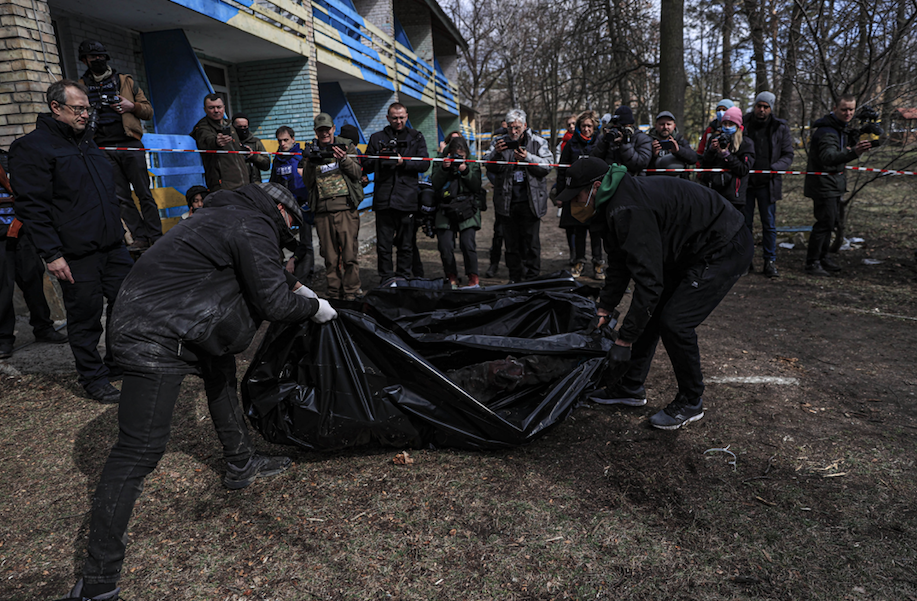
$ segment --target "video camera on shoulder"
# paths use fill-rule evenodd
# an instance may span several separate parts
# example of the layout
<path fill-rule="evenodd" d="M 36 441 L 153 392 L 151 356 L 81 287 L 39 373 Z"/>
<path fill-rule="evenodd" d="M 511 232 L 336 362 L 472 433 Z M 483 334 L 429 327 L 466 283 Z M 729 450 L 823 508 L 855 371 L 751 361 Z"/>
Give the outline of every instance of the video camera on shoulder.
<path fill-rule="evenodd" d="M 859 122 L 859 127 L 852 127 L 853 120 L 849 123 L 847 130 L 848 136 L 852 141 L 857 142 L 862 135 L 874 135 L 880 137 L 884 135 L 884 130 L 877 122 L 879 119 L 879 113 L 870 105 L 864 105 L 856 111 L 854 119 Z M 872 147 L 881 145 L 881 140 L 871 140 Z"/>
<path fill-rule="evenodd" d="M 336 144 L 323 148 L 314 143 L 309 143 L 303 151 L 303 158 L 312 161 L 321 161 L 335 158 L 332 148 L 337 147 L 346 151 L 348 147 L 344 144 Z"/>

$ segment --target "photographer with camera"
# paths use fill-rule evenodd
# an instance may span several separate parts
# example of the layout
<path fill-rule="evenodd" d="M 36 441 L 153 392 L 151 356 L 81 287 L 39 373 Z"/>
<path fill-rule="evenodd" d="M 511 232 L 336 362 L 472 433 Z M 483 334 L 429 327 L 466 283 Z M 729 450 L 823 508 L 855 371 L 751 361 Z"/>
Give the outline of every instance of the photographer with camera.
<path fill-rule="evenodd" d="M 739 107 L 732 107 L 726 111 L 723 117 L 720 130 L 709 140 L 701 161 L 701 167 L 725 169 L 725 171 L 700 174 L 699 181 L 719 193 L 741 212 L 745 203 L 749 171 L 755 160 L 755 152 L 753 142 L 743 136 L 743 117 Z"/>
<path fill-rule="evenodd" d="M 652 157 L 652 139 L 636 127 L 632 111 L 629 106 L 623 105 L 617 108 L 609 123 L 605 126 L 603 132 L 590 155 L 600 158 L 610 165 L 616 163 L 624 166 L 633 175 L 637 175 L 647 168 Z"/>
<path fill-rule="evenodd" d="M 510 273 L 510 282 L 516 282 L 537 277 L 540 272 L 540 221 L 547 211 L 548 189 L 545 177 L 550 173 L 553 156 L 547 142 L 528 128 L 525 112 L 519 109 L 512 109 L 506 114 L 507 134 L 494 139 L 485 161 L 495 161 L 537 163 L 528 166 L 502 165 L 487 165 L 487 172 L 494 175 L 494 194 L 493 201 L 496 217 L 502 227 L 506 248 L 506 263 Z"/>
<path fill-rule="evenodd" d="M 404 157 L 429 157 L 425 139 L 422 133 L 407 126 L 408 113 L 406 107 L 400 103 L 392 103 L 389 108 L 386 117 L 389 123 L 384 129 L 371 135 L 366 150 L 366 155 L 390 157 L 385 159 L 364 159 L 363 164 L 364 173 L 375 173 L 373 207 L 376 217 L 376 233 L 377 267 L 380 278 L 383 282 L 395 276 L 407 278 L 412 277 L 413 250 L 415 233 L 414 214 L 418 209 L 419 175 L 428 169 L 428 162 L 421 160 L 405 160 Z M 393 245 L 397 252 L 397 263 L 393 262 Z"/>
<path fill-rule="evenodd" d="M 734 103 L 729 99 L 721 99 L 717 104 L 715 108 L 715 118 L 710 122 L 700 138 L 697 150 L 699 157 L 703 155 L 706 149 L 706 146 L 710 138 L 714 136 L 717 131 L 721 128 L 721 122 L 726 110 L 733 107 Z M 698 166 L 700 166 L 698 161 Z"/>
<path fill-rule="evenodd" d="M 813 132 L 809 146 L 807 172 L 829 172 L 830 175 L 805 175 L 804 195 L 813 199 L 815 221 L 808 242 L 805 272 L 817 276 L 825 276 L 842 269 L 838 264 L 827 256 L 833 231 L 837 228 L 841 198 L 846 191 L 846 163 L 856 159 L 874 146 L 870 140 L 858 140 L 862 130 L 851 129 L 850 125 L 856 114 L 856 97 L 852 95 L 843 95 L 838 98 L 834 111 L 812 123 Z"/>
<path fill-rule="evenodd" d="M 194 127 L 190 135 L 195 139 L 198 150 L 242 150 L 242 144 L 237 133 L 225 116 L 225 104 L 220 94 L 212 93 L 205 96 L 203 105 L 206 115 Z M 204 170 L 205 184 L 212 193 L 221 190 L 234 190 L 249 183 L 250 175 L 245 155 L 233 154 L 201 154 Z"/>
<path fill-rule="evenodd" d="M 478 264 L 476 245 L 476 231 L 481 228 L 481 216 L 480 195 L 482 188 L 481 172 L 478 163 L 466 163 L 461 160 L 469 157 L 470 151 L 466 140 L 459 135 L 452 137 L 445 150 L 444 161 L 434 163 L 431 180 L 438 202 L 433 224 L 445 275 L 454 288 L 458 283 L 458 270 L 454 255 L 455 237 L 458 232 L 469 287 L 479 287 Z"/>
<path fill-rule="evenodd" d="M 652 141 L 652 150 L 653 154 L 648 169 L 686 168 L 694 165 L 698 160 L 698 154 L 691 147 L 687 140 L 682 137 L 678 131 L 674 115 L 668 111 L 662 111 L 657 116 L 655 122 L 655 128 L 648 133 Z M 652 173 L 648 175 L 660 175 L 679 176 L 683 179 L 690 179 L 690 172 L 676 172 L 666 173 Z"/>
<path fill-rule="evenodd" d="M 141 121 L 151 119 L 154 111 L 143 91 L 129 74 L 121 74 L 109 65 L 110 57 L 106 49 L 99 41 L 87 40 L 81 43 L 78 50 L 80 61 L 88 67 L 80 80 L 88 89 L 89 104 L 93 112 L 90 116 L 93 140 L 99 146 L 142 148 L 143 127 Z M 163 235 L 158 206 L 150 191 L 150 180 L 146 165 L 145 151 L 125 151 L 103 151 L 113 168 L 115 185 L 122 219 L 134 240 L 128 250 L 143 251 Z M 132 186 L 140 205 L 138 210 L 131 193 Z"/>
<path fill-rule="evenodd" d="M 772 93 L 766 91 L 758 94 L 752 112 L 745 115 L 744 119 L 747 137 L 753 141 L 755 150 L 754 170 L 779 171 L 790 168 L 794 155 L 790 131 L 787 122 L 776 118 L 772 113 L 772 106 L 776 99 Z M 778 174 L 752 174 L 749 180 L 744 211 L 746 226 L 752 231 L 756 204 L 758 209 L 762 226 L 762 251 L 764 262 L 762 272 L 767 278 L 779 277 L 776 265 L 776 230 L 775 217 L 776 201 L 782 199 L 782 176 Z"/>
<path fill-rule="evenodd" d="M 360 219 L 357 209 L 363 198 L 362 177 L 362 166 L 351 155 L 357 154 L 357 148 L 351 140 L 335 135 L 335 125 L 331 116 L 326 113 L 321 113 L 314 118 L 315 141 L 306 148 L 301 165 L 302 178 L 309 191 L 315 229 L 319 239 L 320 251 L 324 261 L 328 287 L 327 296 L 332 299 L 354 300 L 361 292 L 361 283 L 359 271 L 359 236 Z"/>
<path fill-rule="evenodd" d="M 232 125 L 240 140 L 242 150 L 265 153 L 266 150 L 261 140 L 252 134 L 249 127 L 249 120 L 246 114 L 238 113 L 231 118 Z M 249 174 L 249 183 L 262 183 L 261 171 L 269 171 L 271 167 L 270 155 L 266 154 L 253 154 L 245 156 L 245 160 L 248 164 Z"/>

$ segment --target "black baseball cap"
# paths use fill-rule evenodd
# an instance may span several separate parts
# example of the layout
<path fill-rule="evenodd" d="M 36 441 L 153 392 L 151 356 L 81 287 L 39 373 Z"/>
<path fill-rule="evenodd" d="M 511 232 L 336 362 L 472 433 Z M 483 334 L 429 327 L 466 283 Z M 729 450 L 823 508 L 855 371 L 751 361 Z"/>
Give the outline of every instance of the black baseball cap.
<path fill-rule="evenodd" d="M 574 198 L 585 188 L 597 181 L 601 181 L 605 176 L 609 169 L 609 165 L 603 160 L 599 158 L 590 156 L 579 159 L 573 163 L 571 167 L 567 169 L 565 174 L 566 180 L 566 188 L 555 198 L 559 202 L 568 202 Z"/>

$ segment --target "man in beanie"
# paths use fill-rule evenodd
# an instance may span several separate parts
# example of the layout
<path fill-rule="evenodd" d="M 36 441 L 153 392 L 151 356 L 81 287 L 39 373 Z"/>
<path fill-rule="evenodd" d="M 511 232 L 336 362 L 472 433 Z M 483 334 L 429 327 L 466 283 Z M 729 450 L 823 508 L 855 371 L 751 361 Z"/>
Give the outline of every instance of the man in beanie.
<path fill-rule="evenodd" d="M 110 326 L 115 354 L 125 373 L 119 415 L 119 437 L 108 458 L 94 496 L 84 574 L 71 593 L 71 598 L 98 600 L 118 599 L 117 585 L 124 559 L 129 519 L 145 479 L 164 454 L 181 382 L 187 374 L 199 373 L 204 381 L 210 415 L 223 448 L 226 469 L 223 484 L 232 490 L 247 487 L 258 477 L 276 475 L 290 466 L 290 458 L 261 455 L 254 448 L 236 392 L 236 354 L 248 348 L 262 320 L 298 323 L 309 318 L 321 324 L 337 317 L 336 310 L 286 273 L 281 264 L 280 248 L 292 238 L 291 227 L 303 218 L 291 193 L 278 183 L 251 184 L 235 191 L 221 190 L 208 196 L 204 208 L 172 228 L 136 265 L 121 287 Z"/>
<path fill-rule="evenodd" d="M 572 203 L 572 213 L 585 221 L 597 221 L 605 226 L 604 239 L 609 258 L 605 284 L 596 307 L 601 328 L 624 296 L 630 281 L 634 281 L 633 297 L 608 358 L 602 387 L 588 395 L 594 403 L 645 406 L 647 399 L 644 385 L 659 339 L 665 345 L 679 388 L 674 401 L 650 418 L 650 425 L 668 431 L 702 418 L 704 385 L 695 329 L 708 317 L 743 273 L 753 253 L 753 242 L 742 215 L 720 195 L 700 185 L 679 178 L 631 177 L 621 165 L 609 165 L 591 156 L 576 162 L 567 172 L 568 184 L 558 198 Z"/>
<path fill-rule="evenodd" d="M 185 195 L 186 200 L 189 210 L 181 215 L 182 220 L 190 218 L 196 210 L 202 208 L 204 204 L 204 200 L 209 193 L 209 191 L 205 186 L 195 185 L 188 189 Z"/>
<path fill-rule="evenodd" d="M 87 87 L 89 103 L 95 112 L 90 122 L 94 128 L 92 135 L 97 146 L 142 148 L 143 127 L 141 121 L 151 119 L 153 115 L 152 106 L 143 91 L 129 74 L 118 73 L 109 63 L 110 57 L 105 47 L 97 40 L 85 40 L 78 48 L 79 60 L 88 67 L 79 81 Z M 158 206 L 151 193 L 144 151 L 129 150 L 125 151 L 103 151 L 113 168 L 115 186 L 122 219 L 133 239 L 130 250 L 143 251 L 163 235 Z M 139 202 L 139 212 L 131 194 L 132 188 Z"/>
<path fill-rule="evenodd" d="M 790 131 L 787 122 L 772 115 L 772 108 L 776 98 L 773 93 L 765 91 L 757 95 L 752 111 L 744 116 L 745 134 L 754 143 L 755 157 L 752 170 L 779 171 L 788 169 L 792 164 L 794 153 Z M 779 276 L 776 264 L 776 231 L 775 216 L 776 202 L 782 198 L 782 176 L 778 174 L 761 174 L 751 173 L 749 180 L 743 210 L 747 226 L 752 232 L 755 209 L 757 205 L 762 227 L 762 251 L 764 262 L 762 273 L 767 277 L 771 278 Z"/>
<path fill-rule="evenodd" d="M 708 125 L 701 137 L 698 145 L 697 152 L 699 156 L 703 156 L 707 143 L 711 137 L 718 132 L 721 126 L 721 122 L 726 110 L 733 107 L 734 103 L 729 99 L 724 98 L 719 101 L 715 108 L 715 117 Z"/>
<path fill-rule="evenodd" d="M 593 149 L 591 155 L 603 159 L 608 165 L 616 164 L 623 165 L 631 175 L 637 175 L 647 168 L 653 155 L 651 138 L 636 127 L 632 111 L 629 106 L 623 105 L 617 108 L 611 120 L 603 130 L 603 134 Z"/>

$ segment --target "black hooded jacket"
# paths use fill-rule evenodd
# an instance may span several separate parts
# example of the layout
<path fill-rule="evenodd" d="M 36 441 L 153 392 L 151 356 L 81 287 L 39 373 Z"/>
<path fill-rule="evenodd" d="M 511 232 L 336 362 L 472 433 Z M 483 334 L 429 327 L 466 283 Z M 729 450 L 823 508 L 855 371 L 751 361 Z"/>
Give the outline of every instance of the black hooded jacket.
<path fill-rule="evenodd" d="M 108 159 L 89 136 L 76 137 L 71 126 L 54 119 L 51 114 L 39 114 L 34 131 L 15 141 L 10 150 L 10 170 L 14 175 L 11 182 L 16 195 L 16 212 L 19 219 L 28 226 L 32 238 L 42 258 L 48 263 L 62 257 L 71 259 L 122 245 L 124 232 L 115 190 L 113 171 Z"/>
<path fill-rule="evenodd" d="M 207 197 L 204 208 L 197 210 L 192 219 L 184 220 L 169 230 L 136 264 L 121 286 L 110 326 L 111 340 L 116 359 L 122 367 L 162 373 L 189 373 L 196 358 L 203 354 L 218 356 L 239 353 L 249 346 L 261 321 L 300 322 L 314 315 L 318 308 L 317 301 L 293 294 L 281 262 L 280 248 L 284 231 L 289 231 L 274 201 L 255 184 L 232 191 L 219 191 Z"/>
<path fill-rule="evenodd" d="M 622 340 L 633 342 L 642 333 L 660 300 L 666 278 L 682 278 L 695 269 L 702 270 L 704 259 L 729 243 L 744 225 L 744 216 L 720 195 L 704 186 L 679 178 L 637 177 L 625 174 L 611 198 L 604 204 L 607 227 L 605 242 L 609 258 L 605 283 L 598 306 L 613 311 L 623 296 L 631 279 L 635 282 L 633 298 L 620 330 Z"/>

